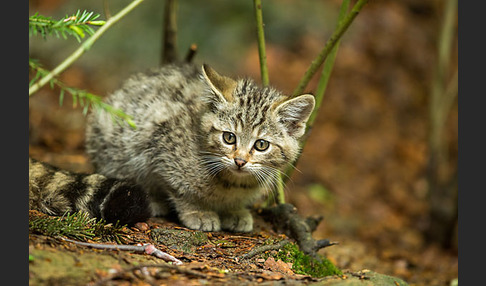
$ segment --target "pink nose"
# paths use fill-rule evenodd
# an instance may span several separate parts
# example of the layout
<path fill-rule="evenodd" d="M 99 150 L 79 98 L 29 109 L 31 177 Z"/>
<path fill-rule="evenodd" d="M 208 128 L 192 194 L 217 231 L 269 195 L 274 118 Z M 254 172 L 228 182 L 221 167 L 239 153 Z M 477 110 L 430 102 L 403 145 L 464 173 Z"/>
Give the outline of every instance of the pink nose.
<path fill-rule="evenodd" d="M 235 163 L 238 167 L 239 168 L 243 167 L 243 166 L 248 162 L 243 159 L 239 158 L 236 158 L 234 159 Z"/>

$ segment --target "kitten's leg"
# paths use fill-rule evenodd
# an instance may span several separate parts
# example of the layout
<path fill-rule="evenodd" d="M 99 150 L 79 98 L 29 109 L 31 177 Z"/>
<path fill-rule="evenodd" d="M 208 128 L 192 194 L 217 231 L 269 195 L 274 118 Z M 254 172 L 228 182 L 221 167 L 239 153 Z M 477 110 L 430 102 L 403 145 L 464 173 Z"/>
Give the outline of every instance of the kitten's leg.
<path fill-rule="evenodd" d="M 191 203 L 186 200 L 173 200 L 176 211 L 180 220 L 185 227 L 196 230 L 205 231 L 221 231 L 221 225 L 219 217 L 216 212 L 203 209 L 195 203 Z"/>
<path fill-rule="evenodd" d="M 220 214 L 221 224 L 222 229 L 227 230 L 234 232 L 251 232 L 253 229 L 253 219 L 251 214 L 248 209 L 241 209 L 236 211 L 230 212 L 225 212 Z"/>
<path fill-rule="evenodd" d="M 188 210 L 186 209 L 182 211 L 178 211 L 178 215 L 183 225 L 191 229 L 205 231 L 221 231 L 221 225 L 220 220 L 216 212 L 211 211 L 199 210 Z"/>

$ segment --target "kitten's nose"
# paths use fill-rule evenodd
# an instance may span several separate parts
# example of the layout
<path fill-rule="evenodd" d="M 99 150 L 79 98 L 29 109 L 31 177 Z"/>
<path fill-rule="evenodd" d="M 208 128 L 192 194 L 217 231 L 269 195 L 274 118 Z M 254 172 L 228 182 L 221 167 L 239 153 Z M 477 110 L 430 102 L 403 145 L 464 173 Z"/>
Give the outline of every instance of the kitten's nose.
<path fill-rule="evenodd" d="M 234 159 L 235 163 L 238 167 L 239 168 L 243 167 L 247 162 L 246 160 L 240 158 L 236 158 Z"/>

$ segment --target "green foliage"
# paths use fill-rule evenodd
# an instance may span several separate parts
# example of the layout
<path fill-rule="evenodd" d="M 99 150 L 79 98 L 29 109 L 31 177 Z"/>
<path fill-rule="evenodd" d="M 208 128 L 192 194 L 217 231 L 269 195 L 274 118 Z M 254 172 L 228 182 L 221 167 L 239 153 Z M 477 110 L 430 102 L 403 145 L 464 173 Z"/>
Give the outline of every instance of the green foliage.
<path fill-rule="evenodd" d="M 314 258 L 302 252 L 296 244 L 292 243 L 288 243 L 274 255 L 272 255 L 275 260 L 281 260 L 286 263 L 292 263 L 292 270 L 297 274 L 309 275 L 316 278 L 319 278 L 332 275 L 342 275 L 342 272 L 331 262 L 326 258 L 319 255 L 319 259 Z M 265 259 L 269 257 L 272 253 L 268 253 L 264 255 Z"/>
<path fill-rule="evenodd" d="M 101 97 L 92 93 L 79 89 L 68 86 L 61 81 L 53 77 L 48 83 L 52 90 L 55 86 L 60 89 L 59 102 L 62 107 L 65 93 L 71 94 L 74 108 L 79 104 L 83 109 L 83 114 L 86 115 L 88 111 L 89 107 L 91 107 L 96 110 L 103 110 L 109 113 L 114 121 L 120 124 L 124 122 L 133 128 L 136 128 L 135 124 L 132 120 L 132 117 L 128 115 L 121 110 L 113 107 L 103 101 Z M 33 73 L 32 79 L 28 83 L 30 88 L 38 79 L 46 76 L 49 72 L 40 65 L 36 59 L 29 59 L 29 67 Z"/>
<path fill-rule="evenodd" d="M 106 241 L 114 241 L 118 243 L 124 243 L 124 234 L 123 229 L 125 226 L 118 223 L 112 224 L 107 224 L 103 219 L 90 218 L 87 213 L 81 212 L 76 212 L 71 214 L 67 213 L 60 217 L 54 217 L 46 216 L 29 218 L 29 231 L 36 233 L 40 233 L 44 235 L 53 236 L 62 236 L 83 241 L 90 239 Z"/>
<path fill-rule="evenodd" d="M 63 19 L 58 20 L 54 20 L 50 17 L 42 16 L 38 12 L 29 17 L 29 36 L 41 35 L 44 38 L 49 35 L 54 35 L 58 38 L 62 37 L 67 40 L 67 36 L 72 36 L 76 38 L 79 43 L 85 36 L 84 34 L 93 35 L 95 31 L 91 26 L 101 26 L 106 22 L 101 20 L 96 21 L 100 15 L 93 12 L 83 11 L 78 10 L 76 13 L 70 16 L 66 15 Z"/>
<path fill-rule="evenodd" d="M 86 34 L 92 36 L 95 32 L 91 26 L 102 26 L 106 22 L 98 19 L 100 15 L 93 12 L 83 11 L 78 10 L 76 13 L 70 16 L 66 15 L 63 19 L 58 20 L 54 20 L 50 17 L 43 16 L 36 13 L 29 17 L 29 36 L 41 35 L 44 39 L 48 35 L 54 35 L 59 38 L 67 39 L 68 35 L 76 38 L 79 43 Z M 59 101 L 61 106 L 63 102 L 65 93 L 71 94 L 73 101 L 73 107 L 77 107 L 78 103 L 83 109 L 83 114 L 87 114 L 89 107 L 98 110 L 106 111 L 116 123 L 121 124 L 124 122 L 133 128 L 137 128 L 132 120 L 131 116 L 127 115 L 123 111 L 103 102 L 101 97 L 86 91 L 68 86 L 52 76 L 48 82 L 51 89 L 57 86 L 60 90 Z M 30 88 L 37 84 L 40 80 L 49 76 L 51 72 L 45 69 L 39 64 L 37 60 L 29 58 L 29 68 L 32 74 L 32 78 L 29 82 L 29 95 L 30 93 Z"/>

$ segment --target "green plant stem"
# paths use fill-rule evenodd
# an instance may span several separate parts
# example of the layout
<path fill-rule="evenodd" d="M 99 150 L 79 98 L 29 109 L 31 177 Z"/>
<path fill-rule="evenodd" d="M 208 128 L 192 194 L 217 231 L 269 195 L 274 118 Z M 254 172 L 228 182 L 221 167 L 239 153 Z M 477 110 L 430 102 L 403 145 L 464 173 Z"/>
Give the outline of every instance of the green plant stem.
<path fill-rule="evenodd" d="M 36 92 L 46 84 L 53 78 L 62 72 L 73 63 L 87 51 L 91 48 L 91 47 L 99 38 L 103 34 L 113 25 L 135 8 L 137 6 L 145 0 L 134 0 L 122 10 L 112 17 L 106 21 L 106 23 L 102 26 L 89 38 L 75 51 L 67 58 L 47 75 L 38 81 L 29 88 L 29 97 Z"/>
<path fill-rule="evenodd" d="M 447 73 L 450 69 L 450 65 L 451 51 L 453 43 L 454 27 L 454 23 L 458 2 L 457 0 L 449 0 L 445 2 L 444 12 L 444 16 L 438 41 L 438 53 L 437 64 L 432 85 L 430 98 L 429 109 L 430 126 L 429 130 L 429 145 L 431 156 L 430 164 L 436 167 L 431 166 L 430 170 L 434 170 L 442 161 L 445 151 L 443 136 L 444 130 L 444 124 L 446 117 L 449 112 L 457 92 L 446 92 L 446 81 Z M 457 82 L 457 74 L 452 78 L 452 83 Z M 429 179 L 433 181 L 436 179 Z"/>
<path fill-rule="evenodd" d="M 266 53 L 264 32 L 264 28 L 262 12 L 262 5 L 261 0 L 254 0 L 254 8 L 256 24 L 257 36 L 258 47 L 261 76 L 262 84 L 264 87 L 269 85 L 269 76 L 266 58 Z M 277 179 L 276 196 L 276 201 L 280 204 L 285 203 L 283 178 L 281 173 Z M 267 202 L 269 205 L 270 198 Z"/>
<path fill-rule="evenodd" d="M 456 22 L 458 0 L 447 0 L 444 4 L 443 20 L 438 41 L 438 50 L 437 63 L 430 93 L 429 110 L 428 153 L 427 173 L 430 226 L 425 232 L 427 239 L 440 243 L 445 247 L 450 247 L 454 225 L 457 218 L 457 170 L 455 165 L 451 163 L 448 157 L 448 143 L 444 138 L 445 124 L 454 102 L 458 94 L 458 73 L 457 69 L 453 72 L 452 79 L 448 79 L 451 74 L 451 54 L 454 43 L 454 36 L 457 31 Z"/>
<path fill-rule="evenodd" d="M 316 105 L 307 122 L 307 131 L 312 127 L 316 118 L 321 105 L 322 100 L 324 96 L 327 86 L 334 64 L 340 42 L 340 39 L 338 39 L 333 47 L 324 63 L 323 70 L 315 94 Z M 344 0 L 341 5 L 338 17 L 338 26 L 342 25 L 350 5 L 350 0 Z"/>
<path fill-rule="evenodd" d="M 262 11 L 262 7 L 261 0 L 254 0 L 254 6 L 256 21 L 257 34 L 258 46 L 260 66 L 262 82 L 262 86 L 269 86 L 269 77 L 266 59 L 265 40 L 264 35 Z"/>
<path fill-rule="evenodd" d="M 316 58 L 312 61 L 310 66 L 304 75 L 296 88 L 293 93 L 293 96 L 297 96 L 303 93 L 306 87 L 315 73 L 316 73 L 318 69 L 326 59 L 331 51 L 338 41 L 346 31 L 359 13 L 368 0 L 357 0 L 359 1 L 355 4 L 350 12 L 342 22 L 333 33 L 321 51 Z"/>
<path fill-rule="evenodd" d="M 300 143 L 302 149 L 305 145 L 310 131 L 318 114 L 324 94 L 326 90 L 327 86 L 338 50 L 340 41 L 340 37 L 339 36 L 328 54 L 324 59 L 324 65 L 320 79 L 315 93 L 316 105 L 306 125 L 306 134 Z M 349 14 L 347 17 L 347 12 L 349 8 L 350 4 L 350 0 L 344 0 L 341 6 L 338 17 L 338 22 L 336 30 L 337 30 L 344 25 L 345 21 L 349 21 Z M 290 167 L 285 170 L 285 176 L 281 176 L 285 183 L 290 178 L 295 168 Z M 353 11 L 356 7 L 357 3 L 353 9 Z M 328 47 L 329 40 L 326 45 Z M 311 75 L 309 79 L 313 76 Z"/>
<path fill-rule="evenodd" d="M 103 8 L 105 16 L 105 19 L 108 20 L 111 18 L 111 14 L 109 6 L 108 0 L 103 0 Z"/>
<path fill-rule="evenodd" d="M 176 62 L 177 60 L 177 13 L 178 5 L 177 0 L 166 0 L 164 11 L 162 46 L 161 65 Z"/>

